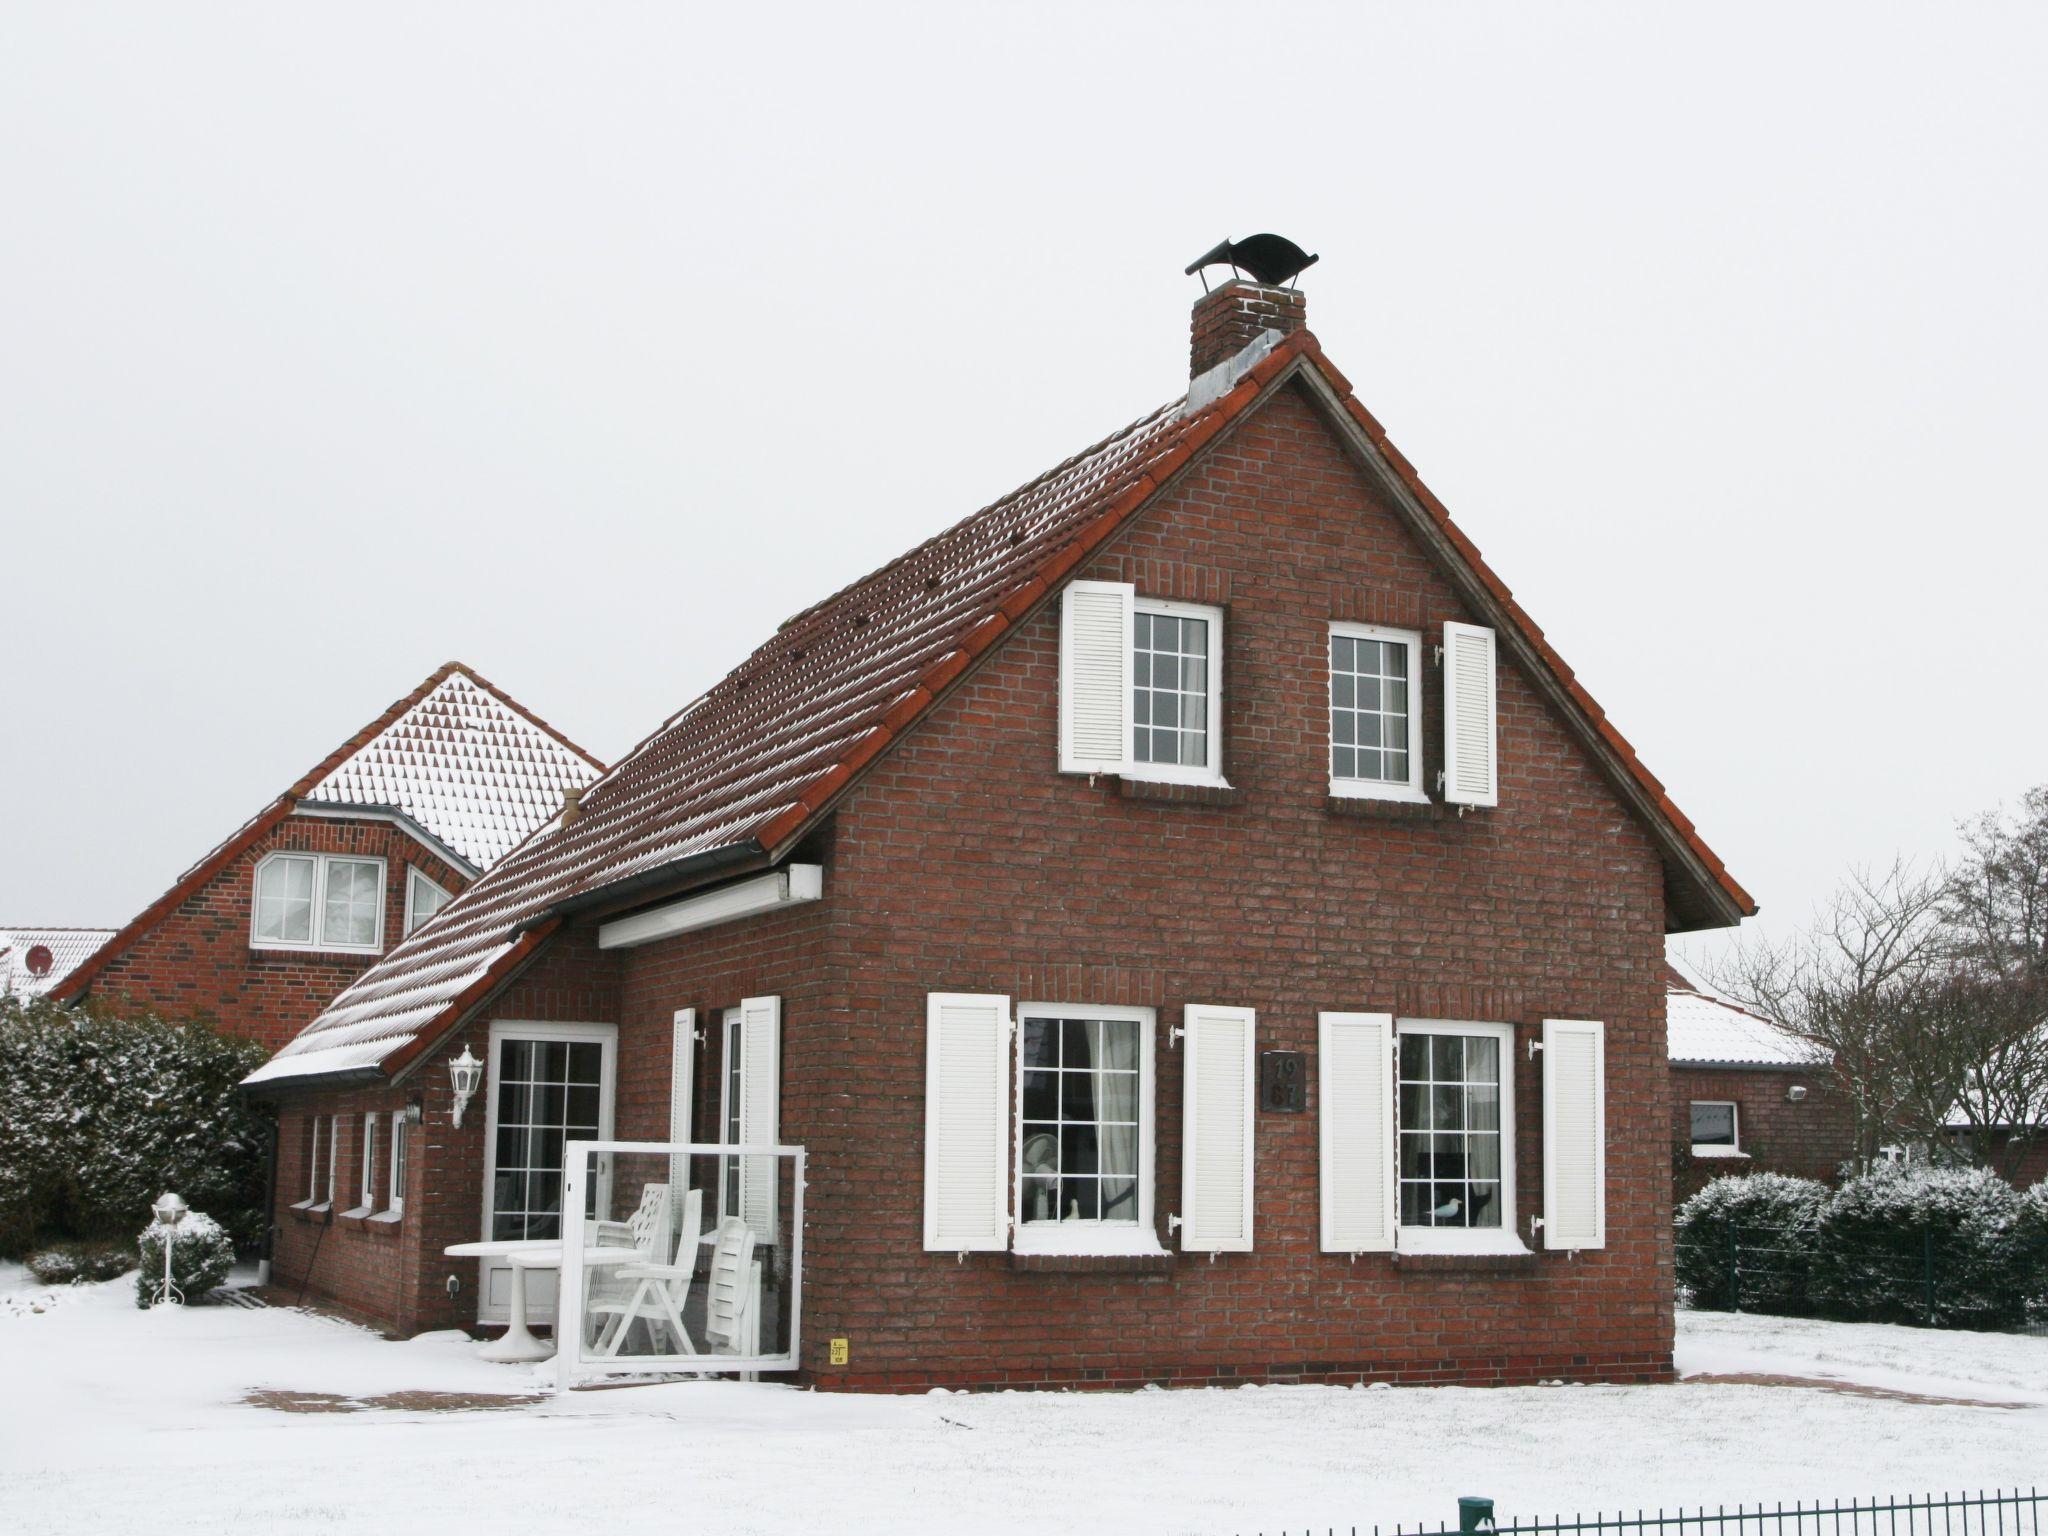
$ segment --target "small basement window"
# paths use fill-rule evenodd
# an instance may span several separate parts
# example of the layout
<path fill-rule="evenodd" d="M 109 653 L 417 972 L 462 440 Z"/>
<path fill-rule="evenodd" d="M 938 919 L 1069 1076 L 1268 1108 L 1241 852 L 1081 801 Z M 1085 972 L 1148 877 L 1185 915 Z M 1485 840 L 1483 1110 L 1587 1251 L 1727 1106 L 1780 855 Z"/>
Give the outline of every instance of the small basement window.
<path fill-rule="evenodd" d="M 251 934 L 253 948 L 338 950 L 374 953 L 382 948 L 385 862 L 378 858 L 360 858 L 304 853 L 274 853 L 263 860 L 256 871 Z"/>
<path fill-rule="evenodd" d="M 1153 1010 L 1146 1008 L 1028 1005 L 1019 1010 L 1018 1038 L 1021 1115 L 1018 1130 L 1015 1250 L 1027 1253 L 1085 1254 L 1160 1252 L 1152 1219 Z"/>
<path fill-rule="evenodd" d="M 1342 622 L 1330 626 L 1329 651 L 1330 793 L 1339 796 L 1425 801 L 1420 744 L 1420 635 L 1415 633 Z"/>
<path fill-rule="evenodd" d="M 1740 1155 L 1737 1104 L 1729 1101 L 1691 1101 L 1690 1106 L 1691 1139 L 1694 1155 L 1723 1156 Z"/>

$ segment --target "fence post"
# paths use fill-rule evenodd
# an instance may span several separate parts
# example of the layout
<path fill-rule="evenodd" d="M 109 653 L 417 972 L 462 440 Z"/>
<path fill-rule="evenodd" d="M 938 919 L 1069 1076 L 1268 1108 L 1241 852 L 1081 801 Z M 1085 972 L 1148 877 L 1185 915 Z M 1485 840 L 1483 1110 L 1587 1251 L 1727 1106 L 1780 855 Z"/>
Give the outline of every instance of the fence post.
<path fill-rule="evenodd" d="M 1740 1313 L 1739 1240 L 1737 1226 L 1731 1222 L 1728 1231 L 1728 1275 L 1730 1311 Z"/>
<path fill-rule="evenodd" d="M 1458 1499 L 1460 1536 L 1472 1536 L 1476 1533 L 1489 1533 L 1495 1531 L 1494 1502 L 1491 1498 L 1465 1496 Z"/>
<path fill-rule="evenodd" d="M 1931 1327 L 1935 1325 L 1935 1282 L 1934 1259 L 1935 1243 L 1932 1228 L 1923 1231 L 1923 1320 L 1925 1325 Z"/>

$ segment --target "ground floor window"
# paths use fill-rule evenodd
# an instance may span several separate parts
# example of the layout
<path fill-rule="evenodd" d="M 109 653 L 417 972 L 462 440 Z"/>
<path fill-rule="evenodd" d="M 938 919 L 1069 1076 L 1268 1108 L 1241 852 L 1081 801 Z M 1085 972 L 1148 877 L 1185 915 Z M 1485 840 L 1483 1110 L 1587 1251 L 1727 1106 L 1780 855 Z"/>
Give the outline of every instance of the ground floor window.
<path fill-rule="evenodd" d="M 1729 1101 L 1691 1101 L 1690 1106 L 1691 1140 L 1694 1150 L 1725 1153 L 1739 1149 L 1737 1105 Z"/>
<path fill-rule="evenodd" d="M 1398 1218 L 1405 1247 L 1427 1246 L 1410 1240 L 1408 1233 L 1513 1233 L 1512 1030 L 1505 1025 L 1403 1020 L 1398 1026 Z"/>
<path fill-rule="evenodd" d="M 495 1108 L 492 1219 L 493 1240 L 560 1238 L 563 1149 L 569 1140 L 599 1140 L 604 1126 L 603 1101 L 606 1078 L 605 1046 L 596 1040 L 507 1037 L 498 1040 Z"/>
<path fill-rule="evenodd" d="M 392 1113 L 390 1120 L 390 1145 L 389 1187 L 387 1193 L 387 1212 L 392 1215 L 400 1215 L 404 1212 L 407 1171 L 408 1112 L 401 1110 Z"/>
<path fill-rule="evenodd" d="M 1151 1209 L 1152 1063 L 1153 1012 L 1149 1009 L 1026 1004 L 1018 1013 L 1019 1091 L 1017 1210 L 1020 1245 L 1081 1241 L 1088 1232 L 1154 1241 Z"/>

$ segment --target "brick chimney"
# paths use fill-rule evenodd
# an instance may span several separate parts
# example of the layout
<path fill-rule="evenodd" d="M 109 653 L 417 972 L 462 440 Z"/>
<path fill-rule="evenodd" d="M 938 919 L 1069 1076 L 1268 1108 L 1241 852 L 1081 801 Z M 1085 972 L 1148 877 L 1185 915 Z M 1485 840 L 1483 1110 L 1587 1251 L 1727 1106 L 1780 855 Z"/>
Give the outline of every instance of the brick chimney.
<path fill-rule="evenodd" d="M 1238 276 L 1202 296 L 1194 305 L 1191 322 L 1191 378 L 1197 378 L 1233 357 L 1269 329 L 1287 335 L 1306 328 L 1305 297 L 1299 289 L 1265 284 Z"/>

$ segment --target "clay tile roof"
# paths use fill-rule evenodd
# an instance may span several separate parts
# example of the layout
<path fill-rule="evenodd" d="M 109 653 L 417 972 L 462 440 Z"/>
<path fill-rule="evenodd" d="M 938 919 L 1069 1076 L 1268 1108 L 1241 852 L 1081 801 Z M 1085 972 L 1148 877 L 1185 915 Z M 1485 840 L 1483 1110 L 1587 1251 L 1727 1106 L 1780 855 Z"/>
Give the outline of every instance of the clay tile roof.
<path fill-rule="evenodd" d="M 1029 613 L 1202 449 L 1296 368 L 1314 366 L 1366 423 L 1312 335 L 1302 331 L 1281 342 L 1221 397 L 1192 411 L 1176 400 L 1107 438 L 789 621 L 732 673 L 666 723 L 586 792 L 580 821 L 542 834 L 516 850 L 427 925 L 368 970 L 248 1081 L 255 1084 L 375 1068 L 388 1075 L 400 1071 L 516 971 L 562 919 L 561 906 L 674 872 L 682 861 L 721 857 L 765 863 L 782 857 L 849 784 L 1017 622 Z"/>
<path fill-rule="evenodd" d="M 287 790 L 182 873 L 169 889 L 67 976 L 53 994 L 67 1003 L 84 994 L 97 974 L 188 896 L 302 805 L 397 812 L 478 871 L 488 869 L 560 810 L 565 789 L 590 783 L 604 765 L 469 667 L 447 662 L 310 769 Z"/>
<path fill-rule="evenodd" d="M 47 993 L 115 935 L 115 930 L 87 928 L 12 927 L 0 929 L 0 995 L 11 993 L 21 998 Z M 43 972 L 30 958 L 36 950 L 48 950 L 50 968 Z"/>

